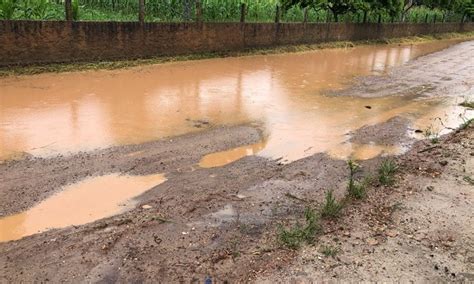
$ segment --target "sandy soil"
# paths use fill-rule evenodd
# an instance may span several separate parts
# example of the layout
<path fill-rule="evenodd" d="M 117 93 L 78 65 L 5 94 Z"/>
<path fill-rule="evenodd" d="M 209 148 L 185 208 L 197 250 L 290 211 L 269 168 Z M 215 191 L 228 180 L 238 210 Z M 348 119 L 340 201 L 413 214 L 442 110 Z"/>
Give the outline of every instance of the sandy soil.
<path fill-rule="evenodd" d="M 327 225 L 325 232 L 313 246 L 305 247 L 291 264 L 278 272 L 273 271 L 258 278 L 259 282 L 275 283 L 283 279 L 288 283 L 307 283 L 313 281 L 332 281 L 355 282 L 365 281 L 384 282 L 461 282 L 471 283 L 474 279 L 474 185 L 472 179 L 474 171 L 474 127 L 470 128 L 444 137 L 435 149 L 429 141 L 419 142 L 406 154 L 395 159 L 400 169 L 395 185 L 387 187 L 379 186 L 371 188 L 367 199 L 360 202 L 355 202 L 345 209 L 341 218 Z M 325 247 L 330 247 L 338 251 L 335 255 L 328 256 L 323 253 Z"/>
<path fill-rule="evenodd" d="M 139 197 L 139 203 L 134 210 L 114 217 L 103 219 L 87 225 L 54 230 L 6 243 L 0 243 L 0 282 L 113 282 L 202 281 L 208 274 L 216 281 L 265 281 L 272 282 L 293 280 L 410 280 L 473 281 L 473 192 L 466 176 L 473 177 L 473 128 L 446 136 L 432 150 L 422 151 L 432 146 L 429 141 L 417 142 L 409 152 L 396 158 L 401 170 L 393 187 L 372 187 L 366 200 L 351 203 L 338 221 L 324 221 L 324 234 L 313 245 L 294 251 L 283 248 L 276 240 L 278 224 L 300 220 L 307 205 L 316 207 L 328 189 L 335 189 L 339 198 L 346 191 L 348 172 L 345 161 L 335 160 L 322 153 L 288 164 L 283 164 L 255 156 L 247 157 L 224 167 L 203 169 L 196 166 L 201 157 L 206 154 L 259 141 L 262 135 L 258 126 L 215 127 L 202 132 L 149 143 L 44 159 L 32 157 L 0 164 L 0 216 L 22 211 L 53 194 L 61 186 L 85 177 L 117 172 L 133 174 L 166 173 L 168 180 Z M 459 46 L 422 58 L 391 72 L 391 81 L 404 80 L 407 70 L 423 72 L 442 67 L 461 56 L 470 61 L 469 53 L 462 55 L 458 50 Z M 391 131 L 381 131 L 381 125 L 361 128 L 352 135 L 359 142 L 366 136 L 389 145 L 393 139 L 407 139 L 406 124 L 401 118 L 388 122 Z M 463 73 L 453 63 L 450 84 L 469 89 L 473 82 L 471 73 Z M 360 175 L 376 172 L 382 158 L 378 157 L 361 163 L 363 170 Z M 336 256 L 327 258 L 320 253 L 321 245 L 332 245 L 340 249 Z M 404 85 L 423 84 L 422 80 L 407 80 Z M 389 85 L 390 93 L 399 92 L 398 85 Z M 381 87 L 385 82 L 375 80 L 371 88 Z M 474 41 L 461 44 L 473 51 Z M 352 92 L 359 92 L 361 87 L 357 85 Z M 433 90 L 444 87 L 433 84 Z M 149 205 L 152 209 L 144 209 L 141 205 Z M 427 59 L 432 66 L 426 70 Z M 387 93 L 379 90 L 371 94 Z"/>

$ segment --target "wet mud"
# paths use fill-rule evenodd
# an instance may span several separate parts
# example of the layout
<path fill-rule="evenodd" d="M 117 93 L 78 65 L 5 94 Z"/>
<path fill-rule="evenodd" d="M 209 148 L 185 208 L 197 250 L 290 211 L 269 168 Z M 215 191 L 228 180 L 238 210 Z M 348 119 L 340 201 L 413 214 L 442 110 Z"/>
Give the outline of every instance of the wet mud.
<path fill-rule="evenodd" d="M 209 274 L 216 281 L 246 282 L 282 269 L 297 257 L 297 252 L 282 249 L 275 238 L 278 227 L 283 222 L 299 220 L 308 204 L 320 204 L 326 190 L 334 189 L 338 197 L 346 190 L 348 173 L 344 159 L 358 154 L 365 173 L 376 172 L 383 155 L 400 154 L 400 143 L 409 146 L 413 139 L 412 132 L 434 122 L 438 116 L 446 117 L 445 123 L 458 124 L 460 110 L 466 118 L 473 115 L 456 105 L 467 96 L 472 97 L 473 73 L 463 73 L 467 65 L 457 64 L 449 72 L 455 73 L 457 67 L 462 75 L 453 78 L 465 93 L 450 93 L 433 100 L 426 93 L 381 98 L 374 91 L 375 100 L 353 97 L 349 105 L 346 96 L 318 95 L 315 100 L 323 102 L 317 112 L 302 109 L 306 115 L 300 116 L 291 111 L 292 102 L 284 113 L 288 118 L 254 123 L 220 126 L 220 121 L 181 117 L 189 127 L 198 131 L 145 143 L 139 138 L 134 145 L 120 146 L 70 154 L 29 156 L 0 163 L 0 215 L 4 217 L 25 211 L 58 194 L 65 187 L 90 177 L 104 176 L 115 173 L 133 176 L 165 174 L 167 181 L 151 188 L 133 200 L 133 206 L 123 213 L 82 225 L 54 229 L 13 241 L 0 243 L 0 282 L 65 282 L 112 282 L 201 281 Z M 436 59 L 463 56 L 469 66 L 470 53 L 460 54 L 459 49 L 471 50 L 474 42 L 465 42 L 430 56 L 431 69 L 446 63 Z M 409 70 L 425 72 L 426 56 L 396 68 L 386 75 L 397 81 Z M 286 126 L 289 121 L 312 126 L 299 128 L 281 127 L 279 132 L 268 132 L 268 125 Z M 340 90 L 341 94 L 362 92 L 359 85 L 353 90 Z M 301 100 L 298 105 L 313 107 L 307 100 Z M 400 156 L 409 162 L 413 151 Z M 465 163 L 466 171 L 472 173 L 472 163 Z M 291 133 L 296 140 L 283 140 Z M 281 133 L 276 138 L 270 133 Z M 274 149 L 285 149 L 267 154 Z M 437 170 L 442 170 L 442 165 L 437 164 Z M 338 113 L 328 107 L 337 107 Z M 322 133 L 326 138 L 319 142 Z"/>

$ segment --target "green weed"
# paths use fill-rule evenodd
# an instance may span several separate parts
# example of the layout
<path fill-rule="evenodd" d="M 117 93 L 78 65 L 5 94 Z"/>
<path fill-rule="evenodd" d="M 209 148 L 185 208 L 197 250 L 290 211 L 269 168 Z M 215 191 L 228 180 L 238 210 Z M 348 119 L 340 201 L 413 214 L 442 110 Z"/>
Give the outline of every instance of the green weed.
<path fill-rule="evenodd" d="M 337 201 L 333 195 L 333 192 L 334 191 L 330 190 L 326 192 L 325 197 L 325 202 L 322 208 L 321 209 L 321 216 L 324 218 L 335 218 L 339 216 L 340 212 L 343 207 L 343 205 Z"/>
<path fill-rule="evenodd" d="M 350 197 L 357 199 L 361 199 L 365 197 L 366 195 L 366 186 L 368 182 L 368 178 L 361 182 L 355 179 L 355 174 L 357 173 L 360 168 L 359 164 L 351 160 L 348 161 L 348 166 L 350 171 L 348 187 L 348 193 Z"/>
<path fill-rule="evenodd" d="M 327 257 L 335 257 L 339 252 L 339 248 L 331 246 L 322 246 L 321 250 L 319 251 Z"/>
<path fill-rule="evenodd" d="M 379 177 L 378 175 L 379 182 L 383 185 L 392 185 L 394 182 L 394 175 L 397 171 L 398 167 L 394 161 L 390 159 L 388 159 L 383 161 L 378 171 Z"/>
<path fill-rule="evenodd" d="M 316 235 L 321 229 L 319 222 L 319 218 L 315 211 L 309 208 L 305 209 L 305 223 L 306 224 L 302 225 L 298 223 L 291 228 L 286 230 L 283 226 L 280 226 L 278 234 L 278 239 L 281 244 L 291 249 L 298 249 L 304 242 L 309 244 L 313 242 Z"/>

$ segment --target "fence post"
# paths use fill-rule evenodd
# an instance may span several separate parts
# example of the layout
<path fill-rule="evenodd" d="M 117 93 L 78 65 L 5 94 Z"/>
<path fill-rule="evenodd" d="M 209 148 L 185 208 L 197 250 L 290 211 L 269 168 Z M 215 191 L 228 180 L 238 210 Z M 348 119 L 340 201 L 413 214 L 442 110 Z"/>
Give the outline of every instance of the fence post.
<path fill-rule="evenodd" d="M 65 13 L 66 21 L 71 22 L 73 20 L 72 5 L 72 0 L 65 0 Z"/>
<path fill-rule="evenodd" d="M 378 16 L 378 23 L 379 25 L 382 21 L 382 17 L 380 13 Z"/>
<path fill-rule="evenodd" d="M 308 21 L 308 12 L 309 8 L 308 10 L 309 7 L 305 7 L 304 10 L 304 16 L 303 21 L 305 25 Z"/>
<path fill-rule="evenodd" d="M 278 5 L 277 4 L 276 8 L 275 23 L 280 23 L 280 6 Z"/>
<path fill-rule="evenodd" d="M 435 14 L 433 19 L 433 23 L 436 23 L 437 17 L 437 15 Z"/>
<path fill-rule="evenodd" d="M 196 0 L 196 22 L 202 22 L 202 5 L 201 0 Z"/>
<path fill-rule="evenodd" d="M 240 22 L 243 23 L 245 22 L 246 7 L 245 3 L 241 3 L 240 12 L 241 13 L 240 18 Z"/>
<path fill-rule="evenodd" d="M 142 25 L 143 24 L 145 20 L 145 5 L 144 0 L 139 0 L 139 16 L 138 14 L 139 21 Z"/>
<path fill-rule="evenodd" d="M 429 15 L 427 14 L 426 13 L 425 22 L 426 23 L 428 23 L 428 19 Z"/>

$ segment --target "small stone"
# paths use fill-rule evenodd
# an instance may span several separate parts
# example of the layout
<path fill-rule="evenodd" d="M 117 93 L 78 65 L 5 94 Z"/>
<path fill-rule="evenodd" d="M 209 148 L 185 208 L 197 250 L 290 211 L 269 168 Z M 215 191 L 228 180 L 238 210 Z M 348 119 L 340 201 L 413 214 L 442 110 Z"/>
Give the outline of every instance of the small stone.
<path fill-rule="evenodd" d="M 368 245 L 374 246 L 378 244 L 379 243 L 378 240 L 377 240 L 374 238 L 368 238 L 366 241 Z"/>
<path fill-rule="evenodd" d="M 440 161 L 439 164 L 443 166 L 446 166 L 448 163 L 448 161 L 444 160 L 442 161 Z"/>
<path fill-rule="evenodd" d="M 372 107 L 368 105 L 366 105 L 365 108 L 368 109 L 372 109 Z"/>
<path fill-rule="evenodd" d="M 434 189 L 434 187 L 432 186 L 427 186 L 427 190 L 429 191 L 433 191 Z"/>
<path fill-rule="evenodd" d="M 392 230 L 390 229 L 385 231 L 385 235 L 389 237 L 395 237 L 399 234 L 396 230 Z"/>
<path fill-rule="evenodd" d="M 143 204 L 142 209 L 150 209 L 153 207 L 150 205 L 144 205 Z"/>

